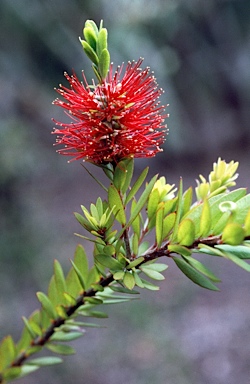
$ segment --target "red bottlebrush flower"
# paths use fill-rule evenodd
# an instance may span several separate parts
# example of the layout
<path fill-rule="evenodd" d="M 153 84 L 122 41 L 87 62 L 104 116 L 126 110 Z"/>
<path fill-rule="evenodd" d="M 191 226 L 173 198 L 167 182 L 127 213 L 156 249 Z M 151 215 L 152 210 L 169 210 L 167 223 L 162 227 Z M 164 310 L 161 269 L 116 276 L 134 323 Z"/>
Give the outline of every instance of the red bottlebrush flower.
<path fill-rule="evenodd" d="M 168 115 L 164 114 L 164 106 L 160 106 L 158 99 L 162 92 L 158 87 L 155 79 L 150 72 L 150 68 L 140 69 L 142 60 L 128 64 L 122 76 L 123 68 L 119 66 L 113 76 L 112 64 L 107 78 L 100 84 L 92 86 L 88 85 L 86 79 L 83 74 L 84 83 L 80 82 L 74 73 L 71 78 L 66 72 L 65 76 L 72 88 L 69 89 L 61 85 L 57 91 L 65 100 L 55 99 L 54 104 L 63 108 L 68 116 L 72 119 L 72 123 L 63 123 L 55 121 L 56 125 L 60 127 L 55 129 L 53 133 L 58 135 L 56 143 L 65 146 L 57 151 L 61 154 L 75 156 L 72 160 L 81 159 L 100 165 L 109 162 L 116 163 L 123 158 L 134 157 L 151 157 L 161 150 L 160 145 L 164 142 L 165 130 L 164 120 Z"/>

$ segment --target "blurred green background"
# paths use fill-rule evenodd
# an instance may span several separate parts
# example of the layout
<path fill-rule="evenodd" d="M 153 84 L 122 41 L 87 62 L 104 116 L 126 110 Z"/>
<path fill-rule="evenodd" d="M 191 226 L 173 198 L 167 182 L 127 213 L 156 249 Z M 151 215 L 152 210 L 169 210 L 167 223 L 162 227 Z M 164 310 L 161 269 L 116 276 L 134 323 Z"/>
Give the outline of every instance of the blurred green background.
<path fill-rule="evenodd" d="M 18 340 L 22 327 L 21 315 L 28 316 L 38 305 L 35 295 L 36 290 L 46 290 L 52 271 L 54 258 L 58 258 L 67 271 L 78 239 L 72 234 L 82 231 L 72 214 L 103 194 L 78 162 L 67 164 L 67 158 L 57 155 L 53 146 L 51 117 L 63 119 L 63 112 L 50 104 L 56 96 L 54 89 L 61 82 L 65 84 L 63 71 L 80 73 L 83 68 L 89 80 L 93 75 L 78 40 L 86 19 L 94 19 L 98 24 L 101 18 L 109 31 L 109 49 L 115 65 L 144 56 L 144 64 L 150 66 L 165 92 L 162 98 L 163 103 L 168 104 L 170 134 L 165 144 L 165 150 L 154 159 L 137 160 L 137 171 L 150 164 L 151 174 L 158 172 L 167 177 L 169 182 L 178 184 L 179 175 L 183 176 L 185 188 L 194 185 L 199 173 L 206 175 L 219 156 L 228 160 L 241 160 L 239 186 L 249 186 L 250 102 L 250 2 L 246 0 L 227 1 L 177 0 L 1 0 L 0 7 L 0 282 L 0 337 L 10 333 Z M 189 282 L 170 261 L 160 292 L 144 292 L 138 301 L 108 308 L 110 318 L 103 322 L 108 328 L 88 331 L 86 336 L 74 344 L 78 352 L 76 356 L 66 357 L 63 365 L 43 369 L 19 381 L 20 384 L 74 383 L 103 384 L 124 383 L 135 384 L 236 384 L 249 384 L 250 370 L 250 282 L 248 274 L 225 261 L 208 259 L 208 263 L 223 280 L 220 293 L 205 291 Z M 91 247 L 84 243 L 90 255 Z"/>

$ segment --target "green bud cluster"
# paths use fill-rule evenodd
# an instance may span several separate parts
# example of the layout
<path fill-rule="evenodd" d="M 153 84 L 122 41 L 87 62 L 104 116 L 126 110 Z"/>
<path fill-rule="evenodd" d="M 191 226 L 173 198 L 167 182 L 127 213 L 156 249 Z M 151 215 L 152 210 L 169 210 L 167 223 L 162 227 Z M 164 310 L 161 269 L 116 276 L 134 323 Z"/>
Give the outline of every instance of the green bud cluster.
<path fill-rule="evenodd" d="M 103 23 L 101 20 L 99 28 L 97 26 L 92 20 L 87 20 L 84 27 L 83 32 L 84 39 L 79 38 L 85 53 L 92 62 L 93 64 L 92 66 L 96 76 L 97 76 L 99 82 L 102 82 L 103 79 L 105 79 L 108 73 L 110 64 L 110 55 L 108 49 L 108 45 L 107 41 L 108 33 L 106 28 L 103 28 Z"/>

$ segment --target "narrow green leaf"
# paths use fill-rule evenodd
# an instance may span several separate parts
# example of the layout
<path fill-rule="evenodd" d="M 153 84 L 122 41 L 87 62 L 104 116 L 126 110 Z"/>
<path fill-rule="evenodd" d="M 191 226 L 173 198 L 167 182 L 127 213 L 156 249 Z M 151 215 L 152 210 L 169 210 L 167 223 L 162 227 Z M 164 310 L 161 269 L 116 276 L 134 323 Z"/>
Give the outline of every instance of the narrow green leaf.
<path fill-rule="evenodd" d="M 24 322 L 25 326 L 27 329 L 31 337 L 32 339 L 33 337 L 33 339 L 37 337 L 38 334 L 37 334 L 31 325 L 28 319 L 27 319 L 23 316 L 22 318 Z"/>
<path fill-rule="evenodd" d="M 172 256 L 173 259 L 179 269 L 191 280 L 196 284 L 197 284 L 204 288 L 212 290 L 218 291 L 218 288 L 209 280 L 201 274 L 184 260 L 180 258 Z"/>
<path fill-rule="evenodd" d="M 60 297 L 61 304 L 67 303 L 65 303 L 64 292 L 68 291 L 67 290 L 66 283 L 63 271 L 61 266 L 58 260 L 55 260 L 54 263 L 54 271 L 55 281 L 57 289 L 57 292 Z"/>
<path fill-rule="evenodd" d="M 90 27 L 85 27 L 83 30 L 83 32 L 85 39 L 87 42 L 91 47 L 94 51 L 96 51 L 96 47 L 97 37 L 94 30 Z"/>
<path fill-rule="evenodd" d="M 216 245 L 216 247 L 224 252 L 232 254 L 241 259 L 250 259 L 250 247 L 242 245 L 235 245 L 237 246 L 225 244 L 220 244 L 222 245 Z"/>
<path fill-rule="evenodd" d="M 135 232 L 132 236 L 132 251 L 134 255 L 138 255 L 139 241 L 138 235 Z"/>
<path fill-rule="evenodd" d="M 75 321 L 74 321 L 71 320 L 66 323 L 69 324 L 75 325 L 81 327 L 99 328 L 103 328 L 105 326 L 97 324 L 85 322 Z"/>
<path fill-rule="evenodd" d="M 116 217 L 117 221 L 123 225 L 127 224 L 126 223 L 126 217 L 124 207 L 122 202 L 121 197 L 119 193 L 113 184 L 111 184 L 108 190 L 108 200 L 110 208 L 111 210 L 114 206 L 114 210 L 113 212 Z"/>
<path fill-rule="evenodd" d="M 156 213 L 158 205 L 160 201 L 160 196 L 159 192 L 157 188 L 153 188 L 149 196 L 147 208 L 147 214 L 149 219 L 153 219 L 152 218 Z"/>
<path fill-rule="evenodd" d="M 172 242 L 175 242 L 177 238 L 178 228 L 181 216 L 182 197 L 183 189 L 183 185 L 182 178 L 180 178 L 180 180 L 178 192 L 178 196 L 176 214 L 176 218 L 171 239 Z"/>
<path fill-rule="evenodd" d="M 145 288 L 149 290 L 155 291 L 159 290 L 159 287 L 146 280 L 142 278 L 140 278 L 142 285 L 143 285 L 142 288 Z"/>
<path fill-rule="evenodd" d="M 149 267 L 151 266 L 145 266 L 143 265 L 139 267 L 142 272 L 149 277 L 155 280 L 156 280 L 160 281 L 165 279 L 165 278 L 162 274 L 157 271 L 154 270 Z"/>
<path fill-rule="evenodd" d="M 92 29 L 94 34 L 95 34 L 96 38 L 98 36 L 99 30 L 98 32 L 98 28 L 97 26 L 93 20 L 88 20 L 85 22 L 85 26 L 87 29 L 87 27 Z"/>
<path fill-rule="evenodd" d="M 182 207 L 181 216 L 183 217 L 190 209 L 192 202 L 193 191 L 192 187 L 190 187 L 184 192 L 182 200 Z"/>
<path fill-rule="evenodd" d="M 191 257 L 187 257 L 183 256 L 184 259 L 192 266 L 197 270 L 206 276 L 212 281 L 216 283 L 221 281 L 219 278 L 214 275 L 212 271 L 211 271 L 199 261 Z"/>
<path fill-rule="evenodd" d="M 158 176 L 159 175 L 155 175 L 148 184 L 139 199 L 134 210 L 131 214 L 129 221 L 125 227 L 126 228 L 128 228 L 135 219 L 145 205 L 155 182 Z"/>
<path fill-rule="evenodd" d="M 141 216 L 139 213 L 134 220 L 131 225 L 134 232 L 137 236 L 139 238 L 140 238 L 141 228 Z M 135 210 L 137 202 L 136 203 L 135 197 L 132 201 L 131 206 L 131 214 L 132 216 L 132 212 Z"/>
<path fill-rule="evenodd" d="M 99 58 L 103 50 L 108 48 L 107 40 L 108 34 L 107 30 L 106 28 L 102 28 L 99 32 L 97 42 L 97 54 Z"/>
<path fill-rule="evenodd" d="M 176 214 L 177 213 L 173 212 L 169 214 L 163 219 L 163 229 L 162 236 L 163 240 L 166 239 L 170 232 L 174 227 L 176 218 Z"/>
<path fill-rule="evenodd" d="M 189 249 L 181 245 L 177 244 L 171 244 L 168 246 L 168 250 L 172 253 L 173 252 L 177 254 L 179 254 L 185 256 L 190 256 L 192 253 Z"/>
<path fill-rule="evenodd" d="M 102 318 L 108 318 L 108 315 L 105 313 L 101 311 L 94 311 L 81 309 L 81 310 L 78 311 L 78 314 L 83 316 L 85 317 Z"/>
<path fill-rule="evenodd" d="M 27 363 L 25 364 L 32 365 L 43 366 L 47 366 L 61 363 L 64 361 L 61 358 L 52 356 L 46 356 L 48 357 L 43 357 L 37 358 L 27 361 Z"/>
<path fill-rule="evenodd" d="M 80 41 L 84 50 L 84 51 L 90 60 L 97 66 L 98 66 L 99 60 L 97 55 L 91 46 L 85 41 L 81 39 L 80 40 Z"/>
<path fill-rule="evenodd" d="M 96 259 L 99 263 L 108 268 L 112 270 L 123 270 L 123 265 L 117 260 L 112 257 L 109 256 L 105 254 L 98 254 L 97 256 L 96 254 Z"/>
<path fill-rule="evenodd" d="M 144 257 L 142 256 L 141 256 L 137 258 L 128 264 L 127 269 L 131 269 L 139 265 L 140 264 L 144 261 Z"/>
<path fill-rule="evenodd" d="M 16 379 L 20 377 L 21 377 L 21 368 L 19 367 L 13 367 L 6 369 L 3 374 L 3 377 L 6 381 L 6 382 L 4 381 L 5 384 L 8 381 L 11 381 Z"/>
<path fill-rule="evenodd" d="M 158 209 L 156 213 L 156 227 L 155 225 L 156 231 L 156 243 L 158 248 L 160 248 L 163 240 L 163 223 L 164 207 L 164 203 L 162 202 L 158 205 Z"/>
<path fill-rule="evenodd" d="M 180 224 L 178 228 L 177 236 L 177 240 L 180 245 L 189 246 L 191 246 L 193 243 L 195 239 L 195 226 L 192 220 L 188 219 L 184 219 Z"/>
<path fill-rule="evenodd" d="M 132 158 L 125 158 L 127 159 L 123 159 L 122 161 L 125 167 L 126 171 L 126 177 L 121 190 L 124 195 L 127 191 L 130 185 L 132 179 L 134 168 L 134 159 Z"/>
<path fill-rule="evenodd" d="M 144 169 L 133 185 L 125 201 L 125 205 L 127 205 L 129 202 L 135 195 L 142 185 L 148 173 L 149 167 L 148 167 Z"/>
<path fill-rule="evenodd" d="M 34 372 L 38 369 L 39 369 L 39 366 L 35 365 L 28 365 L 28 363 L 27 363 L 21 366 L 21 372 L 19 376 L 17 377 L 20 378 L 24 377 Z"/>
<path fill-rule="evenodd" d="M 114 185 L 119 192 L 122 191 L 122 187 L 123 187 L 126 180 L 127 173 L 127 169 L 126 162 L 122 160 L 116 165 L 113 179 Z"/>
<path fill-rule="evenodd" d="M 203 203 L 203 206 L 201 214 L 199 230 L 199 237 L 206 237 L 209 235 L 211 227 L 211 214 L 209 202 L 206 198 Z"/>
<path fill-rule="evenodd" d="M 112 290 L 115 292 L 125 293 L 130 294 L 139 294 L 139 292 L 135 290 L 131 290 L 121 286 L 122 287 L 111 285 L 110 288 Z M 135 278 L 135 275 L 134 276 Z"/>
<path fill-rule="evenodd" d="M 57 344 L 47 343 L 46 346 L 49 350 L 55 353 L 65 355 L 70 355 L 75 354 L 75 351 L 71 346 L 67 345 Z"/>
<path fill-rule="evenodd" d="M 154 262 L 156 261 L 155 260 L 148 262 L 147 262 L 143 264 L 144 267 L 149 266 L 151 267 L 149 268 L 155 271 L 160 272 L 162 272 L 169 268 L 168 267 L 166 264 Z"/>
<path fill-rule="evenodd" d="M 78 331 L 71 332 L 67 332 L 57 331 L 59 332 L 55 332 L 50 339 L 53 342 L 68 342 L 79 338 L 83 336 L 84 334 L 84 332 L 76 332 Z"/>
<path fill-rule="evenodd" d="M 78 268 L 72 260 L 71 261 L 72 265 L 75 272 L 78 278 L 80 284 L 83 290 L 85 290 L 85 283 L 83 279 L 83 277 L 80 270 Z"/>
<path fill-rule="evenodd" d="M 100 56 L 99 57 L 99 62 L 98 66 L 99 72 L 103 80 L 104 79 L 105 79 L 108 73 L 110 65 L 110 55 L 108 50 L 107 49 L 103 49 Z"/>
<path fill-rule="evenodd" d="M 53 305 L 50 300 L 45 294 L 41 292 L 37 292 L 37 297 L 43 308 L 51 319 L 55 319 L 57 318 L 57 314 L 53 306 Z"/>
<path fill-rule="evenodd" d="M 0 347 L 0 370 L 4 370 L 15 358 L 17 353 L 15 344 L 11 336 L 9 335 L 2 340 Z"/>

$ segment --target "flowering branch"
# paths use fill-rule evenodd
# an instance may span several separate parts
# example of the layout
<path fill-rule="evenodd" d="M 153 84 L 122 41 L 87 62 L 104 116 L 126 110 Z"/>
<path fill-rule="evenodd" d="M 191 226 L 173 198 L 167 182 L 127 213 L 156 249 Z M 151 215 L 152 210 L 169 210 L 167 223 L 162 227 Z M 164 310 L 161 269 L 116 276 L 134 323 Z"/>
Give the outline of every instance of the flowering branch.
<path fill-rule="evenodd" d="M 82 214 L 75 213 L 75 217 L 88 235 L 77 234 L 82 238 L 94 243 L 93 256 L 93 265 L 89 267 L 89 261 L 82 246 L 77 246 L 70 270 L 66 277 L 59 262 L 55 260 L 53 276 L 50 281 L 47 294 L 38 291 L 37 297 L 41 307 L 27 318 L 23 317 L 24 329 L 19 341 L 15 343 L 11 336 L 5 336 L 0 345 L 0 383 L 5 383 L 28 374 L 42 366 L 60 363 L 61 359 L 52 355 L 35 358 L 31 357 L 45 348 L 54 353 L 66 355 L 75 352 L 68 342 L 83 336 L 86 327 L 100 325 L 78 320 L 82 317 L 105 318 L 107 314 L 95 308 L 101 304 L 120 303 L 132 300 L 138 289 L 159 290 L 157 282 L 164 279 L 163 273 L 168 265 L 157 261 L 162 257 L 168 257 L 193 282 L 204 288 L 216 291 L 220 279 L 202 263 L 191 254 L 207 254 L 228 259 L 250 273 L 250 266 L 246 261 L 250 256 L 250 197 L 245 188 L 229 190 L 236 185 L 238 162 L 227 163 L 219 158 L 207 180 L 201 174 L 195 190 L 195 199 L 191 187 L 184 191 L 181 178 L 178 188 L 167 183 L 165 177 L 155 176 L 146 183 L 148 168 L 144 169 L 137 179 L 133 178 L 134 158 L 156 156 L 165 139 L 166 128 L 163 121 L 168 117 L 159 101 L 162 92 L 148 68 L 141 69 L 142 60 L 130 63 L 124 68 L 120 67 L 114 72 L 107 46 L 107 31 L 101 22 L 99 29 L 93 21 L 87 20 L 84 30 L 84 40 L 80 39 L 85 52 L 91 60 L 98 83 L 89 85 L 83 74 L 83 83 L 79 81 L 76 75 L 65 75 L 71 88 L 61 86 L 57 91 L 62 99 L 56 99 L 53 104 L 62 107 L 71 120 L 70 124 L 54 121 L 57 126 L 53 133 L 57 135 L 56 144 L 61 146 L 58 153 L 95 164 L 103 170 L 108 180 L 108 187 L 92 176 L 107 193 L 105 201 L 100 198 L 88 208 L 81 206 Z M 147 240 L 149 234 L 153 235 L 154 240 L 151 246 Z"/>

